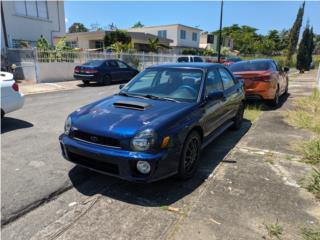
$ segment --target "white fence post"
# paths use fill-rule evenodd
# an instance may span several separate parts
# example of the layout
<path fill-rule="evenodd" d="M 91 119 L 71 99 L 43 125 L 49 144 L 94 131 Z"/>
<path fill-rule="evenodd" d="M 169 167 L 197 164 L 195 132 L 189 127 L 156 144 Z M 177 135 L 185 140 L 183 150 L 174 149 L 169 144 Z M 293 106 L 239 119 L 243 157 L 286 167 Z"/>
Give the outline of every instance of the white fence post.
<path fill-rule="evenodd" d="M 40 82 L 39 75 L 39 69 L 38 62 L 39 64 L 38 57 L 38 52 L 36 48 L 34 48 L 33 51 L 34 56 L 33 60 L 34 58 L 34 63 L 35 77 L 36 83 L 39 83 Z"/>

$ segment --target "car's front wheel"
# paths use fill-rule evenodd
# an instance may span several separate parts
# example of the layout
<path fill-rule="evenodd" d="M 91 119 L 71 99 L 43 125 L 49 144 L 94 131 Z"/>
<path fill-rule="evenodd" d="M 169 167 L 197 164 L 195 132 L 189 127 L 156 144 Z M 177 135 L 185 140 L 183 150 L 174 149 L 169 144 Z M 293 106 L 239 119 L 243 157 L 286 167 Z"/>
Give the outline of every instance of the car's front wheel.
<path fill-rule="evenodd" d="M 107 75 L 103 77 L 102 82 L 103 85 L 110 85 L 112 81 L 111 76 L 109 75 Z"/>
<path fill-rule="evenodd" d="M 201 138 L 198 132 L 194 131 L 190 133 L 185 141 L 181 155 L 180 160 L 178 175 L 179 180 L 180 179 L 187 179 L 193 177 L 197 170 L 199 162 L 201 149 Z"/>
<path fill-rule="evenodd" d="M 236 130 L 240 129 L 243 121 L 244 112 L 245 108 L 245 105 L 242 101 L 240 105 L 237 113 L 233 120 L 234 123 L 233 124 L 231 127 L 232 130 Z"/>

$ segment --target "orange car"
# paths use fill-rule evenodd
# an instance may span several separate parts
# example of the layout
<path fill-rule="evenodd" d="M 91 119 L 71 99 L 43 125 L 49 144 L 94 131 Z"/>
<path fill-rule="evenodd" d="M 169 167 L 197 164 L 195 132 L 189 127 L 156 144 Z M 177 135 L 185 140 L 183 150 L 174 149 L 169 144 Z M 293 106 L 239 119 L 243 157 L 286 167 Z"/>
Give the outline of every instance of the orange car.
<path fill-rule="evenodd" d="M 288 92 L 288 74 L 289 69 L 287 68 L 282 69 L 274 60 L 270 59 L 256 59 L 258 60 L 242 61 L 233 64 L 228 67 L 233 73 L 236 76 L 243 79 L 245 84 L 246 99 L 263 100 L 267 100 L 270 104 L 274 106 L 278 105 L 280 96 Z"/>

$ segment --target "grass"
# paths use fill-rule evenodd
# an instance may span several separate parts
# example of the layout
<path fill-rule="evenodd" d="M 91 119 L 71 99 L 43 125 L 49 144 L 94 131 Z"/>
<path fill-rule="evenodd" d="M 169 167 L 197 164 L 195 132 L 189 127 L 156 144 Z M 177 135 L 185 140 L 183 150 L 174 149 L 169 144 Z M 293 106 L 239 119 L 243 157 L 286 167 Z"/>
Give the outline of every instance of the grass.
<path fill-rule="evenodd" d="M 304 240 L 320 240 L 320 229 L 318 230 L 316 230 L 308 228 L 304 228 L 303 230 L 302 228 L 302 235 Z"/>
<path fill-rule="evenodd" d="M 320 91 L 315 89 L 310 96 L 302 98 L 296 101 L 294 105 L 296 110 L 289 111 L 287 114 L 287 119 L 288 123 L 298 128 L 307 130 L 313 133 L 314 137 L 313 139 L 307 142 L 302 143 L 298 149 L 302 153 L 304 157 L 303 161 L 315 165 L 320 165 Z"/>
<path fill-rule="evenodd" d="M 244 118 L 251 121 L 252 122 L 254 121 L 262 114 L 261 107 L 256 105 L 247 105 L 247 106 L 244 113 Z"/>
<path fill-rule="evenodd" d="M 280 240 L 281 238 L 281 236 L 283 232 L 283 228 L 282 226 L 278 224 L 278 219 L 277 222 L 275 224 L 265 225 L 266 228 L 268 232 L 269 237 L 273 238 L 274 236 L 275 238 Z"/>
<path fill-rule="evenodd" d="M 316 198 L 320 199 L 320 171 L 314 168 L 311 176 L 307 181 L 306 189 L 310 192 L 314 194 Z"/>

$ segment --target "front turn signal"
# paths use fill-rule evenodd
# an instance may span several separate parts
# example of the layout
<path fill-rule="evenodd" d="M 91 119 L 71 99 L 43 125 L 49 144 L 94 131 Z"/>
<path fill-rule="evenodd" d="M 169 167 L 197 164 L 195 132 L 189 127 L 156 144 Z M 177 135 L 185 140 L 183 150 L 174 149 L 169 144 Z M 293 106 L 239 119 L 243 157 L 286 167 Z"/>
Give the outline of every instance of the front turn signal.
<path fill-rule="evenodd" d="M 161 146 L 161 148 L 167 148 L 169 144 L 170 140 L 170 138 L 171 137 L 167 136 L 165 138 L 164 136 Z"/>

